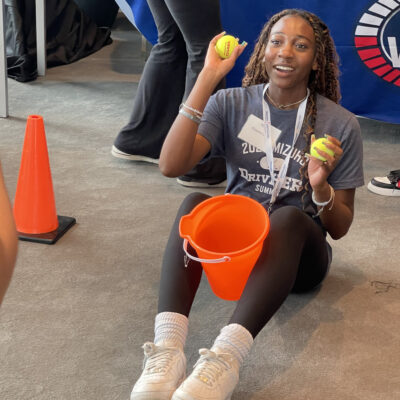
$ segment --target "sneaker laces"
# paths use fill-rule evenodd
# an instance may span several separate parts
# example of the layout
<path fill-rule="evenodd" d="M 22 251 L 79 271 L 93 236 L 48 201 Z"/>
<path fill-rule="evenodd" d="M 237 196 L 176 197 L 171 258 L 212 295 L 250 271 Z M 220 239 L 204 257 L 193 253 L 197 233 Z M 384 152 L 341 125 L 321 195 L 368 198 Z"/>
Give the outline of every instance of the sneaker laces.
<path fill-rule="evenodd" d="M 168 347 L 158 346 L 151 342 L 147 342 L 141 347 L 144 349 L 144 353 L 145 357 L 143 361 L 143 367 L 142 367 L 146 374 L 152 374 L 159 373 L 157 374 L 166 373 L 170 365 L 174 355 L 179 349 L 172 347 Z"/>
<path fill-rule="evenodd" d="M 209 386 L 212 386 L 222 374 L 223 372 L 232 368 L 231 362 L 233 358 L 230 354 L 220 353 L 216 353 L 207 349 L 203 348 L 199 350 L 200 357 L 201 356 L 194 366 L 193 376 Z"/>
<path fill-rule="evenodd" d="M 390 171 L 389 175 L 387 177 L 390 182 L 397 187 L 400 188 L 400 170 L 393 170 L 395 171 Z"/>

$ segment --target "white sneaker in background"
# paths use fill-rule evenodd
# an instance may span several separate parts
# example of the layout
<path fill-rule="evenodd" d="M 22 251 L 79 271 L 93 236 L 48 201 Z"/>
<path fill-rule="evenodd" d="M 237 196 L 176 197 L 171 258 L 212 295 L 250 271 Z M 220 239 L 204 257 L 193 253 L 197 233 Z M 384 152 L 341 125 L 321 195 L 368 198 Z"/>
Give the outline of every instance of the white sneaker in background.
<path fill-rule="evenodd" d="M 384 177 L 374 177 L 368 184 L 368 189 L 373 193 L 385 196 L 394 196 L 392 197 L 400 196 L 400 170 L 393 170 L 395 171 L 390 171 L 388 175 Z"/>
<path fill-rule="evenodd" d="M 186 370 L 186 359 L 182 349 L 177 347 L 161 346 L 147 341 L 143 346 L 145 358 L 143 362 L 143 371 L 140 377 L 134 386 L 131 393 L 130 400 L 170 400 L 173 393 L 185 378 Z"/>
<path fill-rule="evenodd" d="M 199 349 L 200 357 L 196 363 L 192 373 L 179 387 L 173 395 L 172 400 L 230 400 L 233 392 L 239 380 L 239 363 L 232 355 L 224 353 L 216 353 L 207 349 Z"/>
<path fill-rule="evenodd" d="M 111 151 L 111 153 L 114 157 L 132 161 L 139 161 L 156 164 L 158 165 L 159 161 L 159 159 L 154 158 L 142 155 L 131 154 L 123 152 L 123 151 L 118 149 L 117 147 L 113 145 Z"/>

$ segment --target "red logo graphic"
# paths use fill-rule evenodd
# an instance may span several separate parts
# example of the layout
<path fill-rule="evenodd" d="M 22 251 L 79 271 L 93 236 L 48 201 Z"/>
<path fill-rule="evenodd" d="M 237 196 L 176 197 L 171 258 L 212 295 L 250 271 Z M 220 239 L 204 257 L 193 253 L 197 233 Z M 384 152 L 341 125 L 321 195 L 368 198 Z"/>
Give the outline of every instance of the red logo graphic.
<path fill-rule="evenodd" d="M 399 0 L 380 0 L 373 3 L 363 15 L 360 19 L 355 32 L 355 44 L 358 54 L 365 65 L 377 75 L 386 81 L 400 87 L 400 56 L 399 52 L 400 46 L 400 7 Z M 397 41 L 399 45 L 398 49 Z"/>

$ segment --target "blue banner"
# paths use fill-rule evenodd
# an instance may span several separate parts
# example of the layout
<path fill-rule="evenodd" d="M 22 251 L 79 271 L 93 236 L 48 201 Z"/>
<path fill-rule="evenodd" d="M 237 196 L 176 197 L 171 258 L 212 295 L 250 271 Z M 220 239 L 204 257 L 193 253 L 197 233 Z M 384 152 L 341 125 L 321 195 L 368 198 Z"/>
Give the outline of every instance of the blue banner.
<path fill-rule="evenodd" d="M 228 86 L 240 86 L 244 70 L 259 33 L 267 20 L 275 13 L 285 8 L 301 8 L 317 14 L 329 27 L 340 58 L 342 105 L 357 115 L 393 123 L 400 123 L 400 0 L 354 0 L 350 1 L 292 0 L 270 0 L 266 1 L 254 0 L 221 0 L 221 16 L 224 29 L 229 33 L 250 43 L 227 78 Z M 144 0 L 130 0 L 138 29 L 153 43 L 155 43 L 156 33 L 154 23 L 149 16 L 149 9 L 144 14 L 142 10 L 148 7 Z M 135 15 L 146 15 L 140 21 Z"/>
<path fill-rule="evenodd" d="M 115 0 L 121 10 L 132 24 L 136 27 L 147 40 L 154 45 L 157 41 L 157 31 L 155 23 L 147 3 L 146 0 Z"/>

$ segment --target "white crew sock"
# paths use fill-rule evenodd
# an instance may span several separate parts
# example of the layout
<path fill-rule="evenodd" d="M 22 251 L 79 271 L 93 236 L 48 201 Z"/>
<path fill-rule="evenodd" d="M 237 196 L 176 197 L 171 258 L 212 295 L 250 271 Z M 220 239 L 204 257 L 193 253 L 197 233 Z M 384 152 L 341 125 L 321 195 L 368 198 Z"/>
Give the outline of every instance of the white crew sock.
<path fill-rule="evenodd" d="M 217 353 L 227 352 L 233 355 L 237 360 L 239 364 L 238 367 L 243 363 L 243 361 L 249 353 L 251 347 L 253 343 L 253 338 L 249 331 L 241 325 L 234 323 L 226 326 L 222 328 L 220 334 L 216 339 L 211 349 L 213 351 Z"/>
<path fill-rule="evenodd" d="M 183 350 L 185 344 L 188 331 L 188 318 L 184 315 L 179 313 L 171 312 L 163 312 L 156 315 L 155 322 L 155 334 L 154 343 L 157 345 L 170 346 L 177 347 Z"/>

